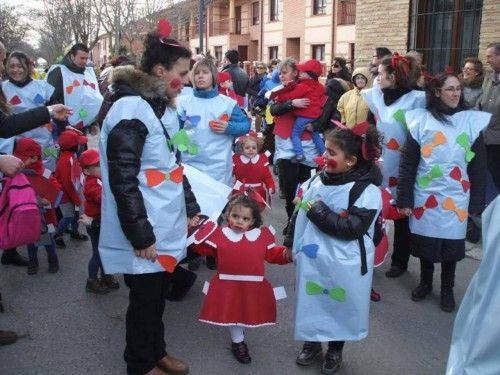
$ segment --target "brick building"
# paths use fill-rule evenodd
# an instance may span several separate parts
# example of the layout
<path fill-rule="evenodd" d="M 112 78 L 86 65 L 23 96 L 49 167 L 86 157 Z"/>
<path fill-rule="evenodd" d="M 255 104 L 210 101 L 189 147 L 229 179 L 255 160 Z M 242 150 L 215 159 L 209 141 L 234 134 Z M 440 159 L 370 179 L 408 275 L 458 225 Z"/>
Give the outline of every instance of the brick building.
<path fill-rule="evenodd" d="M 500 41 L 500 2 L 496 0 L 459 0 L 449 1 L 427 0 L 358 0 L 356 7 L 356 49 L 355 64 L 360 65 L 366 65 L 371 59 L 375 47 L 384 46 L 394 51 L 416 50 L 423 53 L 424 61 L 429 71 L 434 73 L 442 71 L 450 65 L 455 71 L 459 70 L 467 56 L 478 56 L 483 59 L 487 43 Z"/>

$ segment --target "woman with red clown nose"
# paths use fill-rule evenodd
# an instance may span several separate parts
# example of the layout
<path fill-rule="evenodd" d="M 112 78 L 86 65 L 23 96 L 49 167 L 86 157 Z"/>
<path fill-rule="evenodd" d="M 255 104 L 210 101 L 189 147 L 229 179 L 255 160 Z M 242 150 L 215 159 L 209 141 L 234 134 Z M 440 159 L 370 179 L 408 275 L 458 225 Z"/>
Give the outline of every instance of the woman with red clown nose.
<path fill-rule="evenodd" d="M 315 357 L 322 352 L 321 342 L 329 342 L 322 369 L 322 374 L 334 374 L 341 366 L 343 348 L 346 340 L 361 340 L 367 336 L 374 256 L 374 225 L 382 207 L 381 195 L 378 186 L 383 178 L 374 162 L 380 155 L 380 138 L 376 129 L 366 122 L 351 129 L 340 128 L 330 131 L 326 136 L 324 159 L 325 167 L 317 174 L 301 185 L 295 211 L 290 222 L 284 245 L 292 248 L 296 267 L 296 298 L 295 339 L 304 341 L 303 347 L 296 359 L 298 365 L 307 366 L 313 363 Z"/>
<path fill-rule="evenodd" d="M 162 319 L 170 279 L 179 261 L 185 257 L 188 226 L 196 224 L 200 209 L 179 164 L 177 150 L 169 140 L 174 137 L 179 128 L 173 100 L 187 83 L 191 53 L 176 41 L 168 38 L 172 27 L 166 20 L 160 20 L 157 32 L 147 34 L 144 43 L 145 48 L 139 70 L 130 66 L 118 67 L 113 72 L 112 84 L 115 90 L 115 100 L 103 123 L 100 144 L 102 187 L 101 233 L 107 234 L 100 237 L 99 250 L 105 273 L 123 273 L 125 282 L 130 291 L 126 322 L 126 346 L 124 356 L 129 374 L 184 374 L 188 372 L 188 364 L 167 354 Z"/>

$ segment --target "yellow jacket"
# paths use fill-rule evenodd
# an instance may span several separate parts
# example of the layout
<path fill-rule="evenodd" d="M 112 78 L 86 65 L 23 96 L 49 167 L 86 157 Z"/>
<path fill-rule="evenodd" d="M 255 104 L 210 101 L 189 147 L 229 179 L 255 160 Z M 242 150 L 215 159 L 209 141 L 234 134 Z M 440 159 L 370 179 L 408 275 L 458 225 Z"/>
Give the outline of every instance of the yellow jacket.
<path fill-rule="evenodd" d="M 339 100 L 337 107 L 338 110 L 341 115 L 341 122 L 346 124 L 346 126 L 350 128 L 357 124 L 366 120 L 368 115 L 369 109 L 368 105 L 360 94 L 360 90 L 356 87 L 351 90 L 343 94 Z M 371 81 L 369 72 L 367 68 L 358 68 L 354 70 L 352 77 L 354 82 L 355 75 L 362 74 L 367 80 L 367 84 L 364 89 L 371 87 Z"/>

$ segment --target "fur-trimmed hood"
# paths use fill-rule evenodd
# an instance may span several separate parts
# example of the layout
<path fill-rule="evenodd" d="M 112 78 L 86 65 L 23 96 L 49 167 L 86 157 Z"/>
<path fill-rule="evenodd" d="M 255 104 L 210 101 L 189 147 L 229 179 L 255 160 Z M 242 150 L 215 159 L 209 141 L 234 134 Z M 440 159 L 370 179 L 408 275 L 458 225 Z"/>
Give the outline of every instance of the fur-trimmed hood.
<path fill-rule="evenodd" d="M 165 96 L 166 88 L 165 82 L 157 77 L 148 74 L 132 66 L 118 66 L 112 70 L 110 79 L 113 95 L 116 100 L 124 96 L 138 95 L 149 101 L 150 100 L 156 100 L 160 99 L 165 100 L 168 106 L 172 107 L 176 106 L 174 100 Z"/>

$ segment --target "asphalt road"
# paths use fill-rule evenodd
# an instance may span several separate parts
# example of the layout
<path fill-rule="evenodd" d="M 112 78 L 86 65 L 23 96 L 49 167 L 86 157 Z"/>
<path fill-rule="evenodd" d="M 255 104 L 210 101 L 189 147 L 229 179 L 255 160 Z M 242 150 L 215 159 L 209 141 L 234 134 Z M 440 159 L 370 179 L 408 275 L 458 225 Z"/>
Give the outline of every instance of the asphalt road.
<path fill-rule="evenodd" d="M 0 287 L 7 312 L 0 314 L 0 329 L 12 329 L 25 336 L 12 345 L 0 347 L 0 375 L 17 374 L 126 374 L 126 368 L 123 359 L 125 329 L 124 320 L 128 300 L 126 288 L 122 285 L 120 290 L 103 296 L 90 294 L 85 291 L 87 263 L 91 253 L 89 242 L 74 242 L 67 238 L 68 248 L 59 252 L 61 266 L 58 274 L 48 274 L 44 249 L 39 250 L 40 269 L 38 275 L 28 276 L 23 268 L 0 265 Z M 363 341 L 347 343 L 344 350 L 344 364 L 339 374 L 414 374 L 425 375 L 444 374 L 455 314 L 444 313 L 439 308 L 439 266 L 436 271 L 434 292 L 427 300 L 417 303 L 410 300 L 410 290 L 418 284 L 419 267 L 416 259 L 412 259 L 409 271 L 399 279 L 389 280 L 384 275 L 391 259 L 374 272 L 374 286 L 382 295 L 382 301 L 371 304 L 369 337 Z M 230 338 L 227 329 L 201 323 L 197 319 L 203 296 L 201 292 L 204 281 L 209 279 L 212 273 L 203 264 L 198 273 L 198 278 L 193 288 L 182 302 L 168 302 L 164 316 L 166 341 L 168 353 L 188 361 L 192 374 L 222 375 L 237 374 L 319 374 L 321 365 L 320 359 L 309 368 L 299 368 L 294 361 L 301 344 L 293 340 L 294 302 L 294 266 L 267 266 L 267 277 L 274 286 L 284 286 L 289 297 L 278 302 L 278 325 L 247 330 L 246 337 L 252 359 L 251 365 L 242 365 L 234 360 L 229 350 Z M 458 264 L 455 291 L 457 302 L 461 300 L 479 261 L 469 257 Z M 266 218 L 280 233 L 285 223 L 283 201 L 275 198 L 273 211 Z"/>

